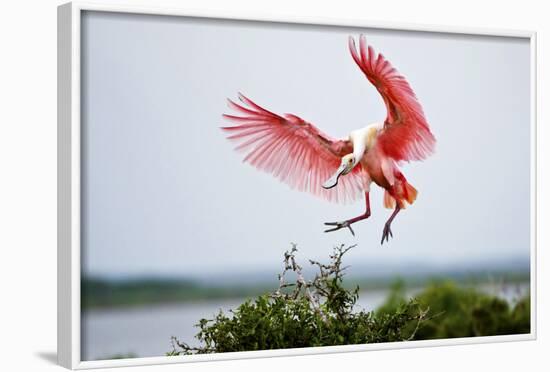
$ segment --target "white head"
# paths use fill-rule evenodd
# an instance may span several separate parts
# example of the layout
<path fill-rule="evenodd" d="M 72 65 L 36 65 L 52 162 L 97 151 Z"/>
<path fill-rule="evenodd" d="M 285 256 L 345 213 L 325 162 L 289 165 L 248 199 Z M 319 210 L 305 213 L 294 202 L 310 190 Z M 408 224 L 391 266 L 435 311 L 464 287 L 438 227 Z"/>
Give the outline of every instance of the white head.
<path fill-rule="evenodd" d="M 328 180 L 323 183 L 322 188 L 329 189 L 335 187 L 338 183 L 339 177 L 349 174 L 353 169 L 362 159 L 368 147 L 368 134 L 370 128 L 365 128 L 368 130 L 362 130 L 354 132 L 349 136 L 353 143 L 353 152 L 342 157 L 340 165 L 336 171 Z"/>
<path fill-rule="evenodd" d="M 338 183 L 339 177 L 349 174 L 353 169 L 358 162 L 353 152 L 342 157 L 340 165 L 336 171 L 328 180 L 323 183 L 323 188 L 328 189 L 335 187 Z"/>

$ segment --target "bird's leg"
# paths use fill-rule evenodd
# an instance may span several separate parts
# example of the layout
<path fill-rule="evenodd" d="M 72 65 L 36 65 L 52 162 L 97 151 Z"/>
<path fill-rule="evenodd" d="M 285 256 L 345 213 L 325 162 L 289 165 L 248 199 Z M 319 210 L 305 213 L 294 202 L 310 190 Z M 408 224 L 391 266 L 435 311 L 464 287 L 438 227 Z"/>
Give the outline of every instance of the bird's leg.
<path fill-rule="evenodd" d="M 347 227 L 349 229 L 353 236 L 356 236 L 352 228 L 351 229 L 351 224 L 368 218 L 371 214 L 369 192 L 365 192 L 366 210 L 363 214 L 353 218 L 344 221 L 338 222 L 326 222 L 325 225 L 330 226 L 334 226 L 336 227 L 325 230 L 325 232 L 332 232 Z"/>
<path fill-rule="evenodd" d="M 401 208 L 400 208 L 399 204 L 397 204 L 392 214 L 385 224 L 381 241 L 381 245 L 383 244 L 384 240 L 388 241 L 390 236 L 393 238 L 393 235 L 391 229 L 391 224 L 393 220 L 399 212 Z"/>

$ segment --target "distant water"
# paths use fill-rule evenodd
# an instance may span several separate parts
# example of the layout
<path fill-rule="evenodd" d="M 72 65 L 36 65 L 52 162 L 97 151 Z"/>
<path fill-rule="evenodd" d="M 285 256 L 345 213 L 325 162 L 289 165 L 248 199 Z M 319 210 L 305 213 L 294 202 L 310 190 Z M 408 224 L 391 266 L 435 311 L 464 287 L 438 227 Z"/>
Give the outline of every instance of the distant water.
<path fill-rule="evenodd" d="M 243 299 L 205 301 L 189 303 L 171 304 L 126 308 L 89 310 L 82 314 L 82 360 L 106 359 L 118 354 L 126 355 L 131 354 L 137 357 L 161 356 L 171 350 L 170 337 L 175 336 L 191 345 L 198 345 L 194 336 L 198 330 L 194 325 L 202 318 L 212 318 L 219 310 L 228 311 L 242 303 Z M 494 285 L 484 285 L 479 288 L 488 293 L 504 298 L 512 304 L 529 291 L 528 283 L 523 284 L 502 286 Z M 357 306 L 366 310 L 374 310 L 384 302 L 388 294 L 388 290 L 361 291 Z M 420 289 L 407 292 L 410 298 Z"/>

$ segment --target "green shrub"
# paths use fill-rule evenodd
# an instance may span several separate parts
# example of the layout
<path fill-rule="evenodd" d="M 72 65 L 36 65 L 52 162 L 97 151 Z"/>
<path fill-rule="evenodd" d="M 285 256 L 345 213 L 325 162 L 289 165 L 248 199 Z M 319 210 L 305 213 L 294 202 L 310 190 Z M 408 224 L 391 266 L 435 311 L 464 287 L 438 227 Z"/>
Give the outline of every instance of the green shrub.
<path fill-rule="evenodd" d="M 432 318 L 425 321 L 415 334 L 415 339 L 431 339 L 499 335 L 526 333 L 530 333 L 530 300 L 529 295 L 518 302 L 513 308 L 503 299 L 483 293 L 475 289 L 460 287 L 450 281 L 434 282 L 416 296 L 416 299 L 421 306 L 430 306 Z M 398 305 L 406 301 L 402 288 L 402 283 L 398 283 L 386 302 L 377 312 L 381 313 L 390 313 L 396 310 Z"/>
<path fill-rule="evenodd" d="M 173 349 L 168 355 L 260 350 L 335 345 L 371 343 L 409 340 L 414 338 L 416 332 L 427 319 L 428 310 L 414 300 L 401 303 L 395 306 L 392 312 L 385 312 L 377 315 L 354 308 L 358 297 L 359 287 L 350 290 L 343 287 L 343 276 L 346 268 L 342 266 L 342 257 L 351 247 L 336 247 L 328 264 L 310 261 L 319 271 L 313 280 L 306 281 L 302 273 L 302 267 L 295 262 L 296 246 L 291 251 L 285 253 L 284 270 L 279 276 L 279 288 L 273 293 L 260 296 L 253 300 L 246 301 L 228 315 L 220 311 L 214 319 L 201 319 L 198 325 L 200 329 L 196 337 L 202 346 L 193 347 L 173 337 Z M 296 277 L 294 282 L 288 283 L 285 277 L 292 272 Z"/>

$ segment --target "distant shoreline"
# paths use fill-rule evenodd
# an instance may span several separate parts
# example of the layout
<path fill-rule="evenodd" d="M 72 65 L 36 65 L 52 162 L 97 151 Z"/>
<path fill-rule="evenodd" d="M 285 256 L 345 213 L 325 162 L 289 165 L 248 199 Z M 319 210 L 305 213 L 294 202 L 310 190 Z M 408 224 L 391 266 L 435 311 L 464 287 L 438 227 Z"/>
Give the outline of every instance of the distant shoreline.
<path fill-rule="evenodd" d="M 99 278 L 83 278 L 81 290 L 82 296 L 81 307 L 82 311 L 98 309 L 110 309 L 156 305 L 175 304 L 222 299 L 243 298 L 252 298 L 262 294 L 272 292 L 277 286 L 276 281 L 265 281 L 252 284 L 215 285 L 211 284 L 206 285 L 197 281 L 181 279 L 163 279 L 137 278 L 125 280 L 118 280 Z M 367 278 L 348 277 L 347 282 L 349 288 L 359 286 L 361 291 L 387 290 L 397 281 L 402 281 L 406 288 L 418 288 L 423 287 L 432 282 L 452 281 L 463 286 L 478 286 L 486 284 L 507 285 L 526 283 L 530 282 L 530 275 L 528 271 L 482 271 L 478 272 L 459 272 L 436 275 L 415 275 L 407 277 L 389 277 Z"/>

